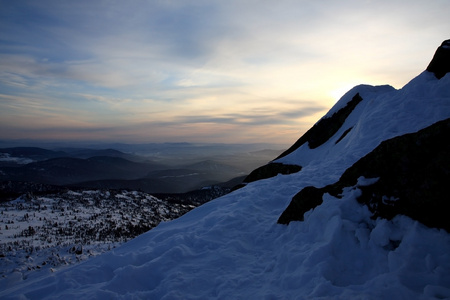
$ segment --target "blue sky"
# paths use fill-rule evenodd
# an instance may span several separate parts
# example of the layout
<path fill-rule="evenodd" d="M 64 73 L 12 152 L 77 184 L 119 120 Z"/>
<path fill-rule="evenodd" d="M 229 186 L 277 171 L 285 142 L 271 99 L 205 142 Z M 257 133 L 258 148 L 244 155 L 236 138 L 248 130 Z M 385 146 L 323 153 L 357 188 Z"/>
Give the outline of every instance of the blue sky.
<path fill-rule="evenodd" d="M 139 143 L 154 142 L 173 142 L 274 143 L 291 144 L 324 114 L 347 90 L 358 84 L 390 84 L 398 89 L 424 70 L 441 41 L 449 38 L 450 25 L 448 21 L 449 0 L 309 1 L 85 1 L 20 1 L 0 0 L 0 139 L 75 140 Z"/>

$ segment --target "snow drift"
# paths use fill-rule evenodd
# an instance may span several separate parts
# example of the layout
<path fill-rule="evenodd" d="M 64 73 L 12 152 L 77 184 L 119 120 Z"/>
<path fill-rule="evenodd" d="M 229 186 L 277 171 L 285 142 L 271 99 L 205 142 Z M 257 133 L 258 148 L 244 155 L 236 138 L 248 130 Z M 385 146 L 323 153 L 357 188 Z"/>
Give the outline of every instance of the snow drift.
<path fill-rule="evenodd" d="M 429 227 L 404 215 L 397 215 L 390 219 L 375 218 L 369 207 L 357 201 L 364 187 L 374 184 L 377 179 L 361 176 L 353 186 L 344 187 L 338 198 L 324 192 L 321 204 L 305 212 L 301 222 L 290 222 L 289 226 L 277 224 L 277 220 L 296 194 L 307 186 L 320 188 L 337 182 L 345 171 L 388 139 L 416 132 L 437 122 L 450 118 L 450 77 L 448 73 L 438 79 L 432 71 L 425 71 L 399 90 L 386 86 L 358 86 L 349 91 L 321 120 L 329 118 L 343 109 L 357 94 L 361 98 L 332 131 L 312 147 L 306 142 L 296 143 L 295 148 L 273 162 L 278 164 L 297 165 L 302 169 L 288 175 L 270 173 L 272 177 L 251 182 L 244 187 L 193 210 L 177 220 L 165 223 L 112 251 L 76 266 L 47 275 L 18 280 L 0 294 L 1 299 L 288 299 L 435 299 L 450 298 L 450 234 L 443 229 Z M 385 201 L 396 201 L 390 198 Z"/>

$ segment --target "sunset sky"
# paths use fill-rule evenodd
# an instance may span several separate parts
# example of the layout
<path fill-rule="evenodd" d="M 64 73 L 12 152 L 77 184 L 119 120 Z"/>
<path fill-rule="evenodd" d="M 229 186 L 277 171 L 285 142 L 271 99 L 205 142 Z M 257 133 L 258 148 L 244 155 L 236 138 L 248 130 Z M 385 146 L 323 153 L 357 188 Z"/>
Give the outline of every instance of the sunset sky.
<path fill-rule="evenodd" d="M 436 49 L 443 40 L 450 38 L 450 1 L 442 0 L 266 1 L 211 1 L 126 1 L 0 0 L 0 140 L 21 139 L 46 140 L 79 140 L 135 143 L 162 142 L 274 143 L 291 144 L 316 122 L 351 87 L 363 83 L 375 85 L 390 84 L 399 89 L 426 68 Z"/>

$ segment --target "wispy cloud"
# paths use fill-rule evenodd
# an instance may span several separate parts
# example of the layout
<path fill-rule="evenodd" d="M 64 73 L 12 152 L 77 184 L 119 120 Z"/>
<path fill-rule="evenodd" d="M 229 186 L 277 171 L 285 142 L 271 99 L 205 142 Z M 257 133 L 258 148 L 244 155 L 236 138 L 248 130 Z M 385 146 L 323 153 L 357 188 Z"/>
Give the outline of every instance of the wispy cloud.
<path fill-rule="evenodd" d="M 0 123 L 9 129 L 0 131 L 0 138 L 10 137 L 12 132 L 25 136 L 39 132 L 66 137 L 107 137 L 114 139 L 183 140 L 198 138 L 231 141 L 237 140 L 283 138 L 286 143 L 296 140 L 301 131 L 307 129 L 337 100 L 335 95 L 343 93 L 343 88 L 362 83 L 377 84 L 389 83 L 399 88 L 425 68 L 435 49 L 450 31 L 450 25 L 442 21 L 446 19 L 450 4 L 447 0 L 423 1 L 330 1 L 175 1 L 59 1 L 55 0 L 31 1 L 0 1 L 0 89 L 3 95 L 0 99 Z M 27 118 L 30 129 L 18 121 Z"/>

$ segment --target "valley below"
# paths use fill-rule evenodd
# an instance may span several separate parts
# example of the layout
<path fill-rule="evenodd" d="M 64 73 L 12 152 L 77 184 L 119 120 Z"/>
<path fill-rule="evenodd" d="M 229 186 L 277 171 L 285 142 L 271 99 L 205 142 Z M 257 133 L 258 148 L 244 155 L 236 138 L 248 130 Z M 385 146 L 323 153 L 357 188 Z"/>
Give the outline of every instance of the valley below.
<path fill-rule="evenodd" d="M 34 147 L 18 147 L 0 148 L 0 181 L 3 185 L 0 189 L 0 200 L 11 200 L 26 192 L 37 192 L 33 184 L 47 185 L 46 190 L 57 190 L 59 186 L 77 188 L 100 189 L 123 189 L 143 191 L 149 193 L 184 193 L 202 188 L 206 186 L 218 185 L 231 188 L 235 185 L 254 169 L 273 159 L 282 152 L 282 147 L 278 145 L 260 144 L 243 145 L 239 144 L 202 144 L 176 143 L 174 144 L 111 145 L 101 145 L 115 147 L 122 150 L 109 148 L 104 149 L 94 145 L 84 146 L 93 148 L 70 148 L 53 145 L 52 150 Z M 4 182 L 13 182 L 6 186 Z"/>
<path fill-rule="evenodd" d="M 69 148 L 51 150 L 29 147 L 0 148 L 0 288 L 10 286 L 17 281 L 54 272 L 109 251 L 167 221 L 175 219 L 196 207 L 228 193 L 255 167 L 273 159 L 281 150 L 256 150 L 259 146 L 244 147 L 239 145 L 230 146 L 181 144 L 163 144 L 126 148 L 122 145 L 124 152 L 113 149 Z"/>
<path fill-rule="evenodd" d="M 68 190 L 56 193 L 47 193 L 35 197 L 31 192 L 11 201 L 0 202 L 0 287 L 9 285 L 12 281 L 24 279 L 30 276 L 52 272 L 95 256 L 110 250 L 166 221 L 177 218 L 196 207 L 228 192 L 229 190 L 215 187 L 199 191 L 177 195 L 161 195 L 159 199 L 147 193 L 135 191 L 99 190 Z"/>

